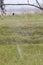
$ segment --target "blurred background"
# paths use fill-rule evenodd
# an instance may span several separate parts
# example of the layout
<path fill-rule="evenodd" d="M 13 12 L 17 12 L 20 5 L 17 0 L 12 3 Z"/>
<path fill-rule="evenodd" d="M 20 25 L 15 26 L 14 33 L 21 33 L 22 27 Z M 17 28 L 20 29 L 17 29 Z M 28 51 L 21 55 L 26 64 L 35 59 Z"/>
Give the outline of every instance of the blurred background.
<path fill-rule="evenodd" d="M 16 14 L 22 14 L 25 13 L 23 14 L 28 13 L 33 13 L 31 14 L 38 13 L 43 13 L 43 11 L 33 6 L 25 5 L 5 5 L 4 7 L 6 14 L 12 14 L 14 12 Z M 3 0 L 3 3 L 6 4 L 28 4 L 28 1 L 29 1 L 29 4 L 33 4 L 38 6 L 37 2 L 35 1 L 37 0 L 7 0 Z M 41 7 L 43 7 L 43 0 L 38 0 L 39 4 L 40 2 Z M 0 15 L 2 12 L 1 7 L 0 9 Z M 1 1 L 2 0 L 0 0 L 0 1 Z"/>

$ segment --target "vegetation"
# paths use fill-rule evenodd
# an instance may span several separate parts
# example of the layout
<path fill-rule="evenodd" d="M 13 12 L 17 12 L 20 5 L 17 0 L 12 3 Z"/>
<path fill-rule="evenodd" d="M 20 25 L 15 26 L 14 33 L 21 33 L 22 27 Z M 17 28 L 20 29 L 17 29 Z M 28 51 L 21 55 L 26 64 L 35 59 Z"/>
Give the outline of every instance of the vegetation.
<path fill-rule="evenodd" d="M 0 65 L 43 65 L 43 16 L 41 13 L 40 15 L 38 14 L 33 15 L 29 14 L 25 14 L 27 15 L 21 15 L 9 16 L 11 15 L 7 16 L 0 16 Z M 23 57 L 20 57 L 21 56 Z"/>
<path fill-rule="evenodd" d="M 8 17 L 10 16 L 6 16 L 0 17 L 0 44 L 10 44 L 23 43 L 23 44 L 26 43 L 31 44 L 29 43 L 38 44 L 40 43 L 41 45 L 43 42 L 43 16 L 41 15 L 37 15 L 39 14 L 35 15 L 28 15 L 24 16 L 26 15 L 23 15 L 19 16 L 21 15 L 12 16 Z"/>

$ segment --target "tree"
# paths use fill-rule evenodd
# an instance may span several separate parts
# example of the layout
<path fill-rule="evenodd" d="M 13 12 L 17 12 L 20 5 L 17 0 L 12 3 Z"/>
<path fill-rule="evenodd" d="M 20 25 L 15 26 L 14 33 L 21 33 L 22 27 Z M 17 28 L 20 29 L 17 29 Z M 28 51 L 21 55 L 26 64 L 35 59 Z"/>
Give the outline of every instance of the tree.
<path fill-rule="evenodd" d="M 4 0 L 0 0 L 0 6 L 3 13 L 5 13 L 5 8 L 3 8 L 7 5 L 26 5 L 33 6 L 42 10 L 43 10 L 43 8 L 40 4 L 38 0 L 35 0 L 37 4 L 36 5 L 32 4 L 29 3 L 29 0 L 28 1 L 28 3 L 26 4 L 4 4 Z"/>
<path fill-rule="evenodd" d="M 35 0 L 37 4 L 38 5 L 31 4 L 30 5 L 29 0 L 28 1 L 28 5 L 33 6 L 42 10 L 43 10 L 43 9 L 38 1 L 39 0 Z"/>
<path fill-rule="evenodd" d="M 4 6 L 3 3 L 4 5 L 4 0 L 0 0 L 0 7 L 3 14 L 4 12 Z"/>

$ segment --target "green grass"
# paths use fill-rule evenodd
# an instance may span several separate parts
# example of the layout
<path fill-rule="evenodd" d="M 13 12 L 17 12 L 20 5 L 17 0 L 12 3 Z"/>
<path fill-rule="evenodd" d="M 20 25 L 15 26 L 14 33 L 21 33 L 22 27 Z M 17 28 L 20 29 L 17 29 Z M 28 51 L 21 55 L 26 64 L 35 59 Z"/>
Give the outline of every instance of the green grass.
<path fill-rule="evenodd" d="M 29 43 L 38 44 L 43 43 L 43 16 L 41 15 L 35 14 L 37 15 L 32 15 L 28 14 L 30 15 L 22 15 L 8 16 L 0 16 L 0 44 L 11 44 L 20 43 L 24 43 L 22 44 L 26 43 L 31 44 Z"/>
<path fill-rule="evenodd" d="M 8 16 L 0 16 L 0 65 L 43 65 L 43 16 L 41 13 L 40 15 L 38 14 L 33 15 L 29 14 L 25 14 L 27 15 L 22 15 Z M 20 50 L 22 54 L 22 58 L 20 58 L 20 53 L 19 55 Z M 18 46 L 19 45 L 20 49 L 19 53 L 18 51 L 17 44 Z"/>
<path fill-rule="evenodd" d="M 21 45 L 23 44 L 19 45 L 21 50 L 22 50 L 22 57 L 21 59 L 17 50 L 17 45 L 0 45 L 0 65 L 43 65 L 43 45 Z"/>

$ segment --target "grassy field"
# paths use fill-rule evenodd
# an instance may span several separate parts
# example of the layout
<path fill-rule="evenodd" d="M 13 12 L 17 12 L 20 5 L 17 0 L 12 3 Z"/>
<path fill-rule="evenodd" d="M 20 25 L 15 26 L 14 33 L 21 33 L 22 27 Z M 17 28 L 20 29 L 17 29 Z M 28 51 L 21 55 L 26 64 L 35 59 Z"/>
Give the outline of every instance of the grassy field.
<path fill-rule="evenodd" d="M 7 16 L 0 16 L 0 65 L 43 65 L 43 16 L 41 13 L 40 15 L 38 14 L 33 15 L 29 14 L 25 14 L 27 15 L 21 15 L 9 16 L 11 15 Z"/>

